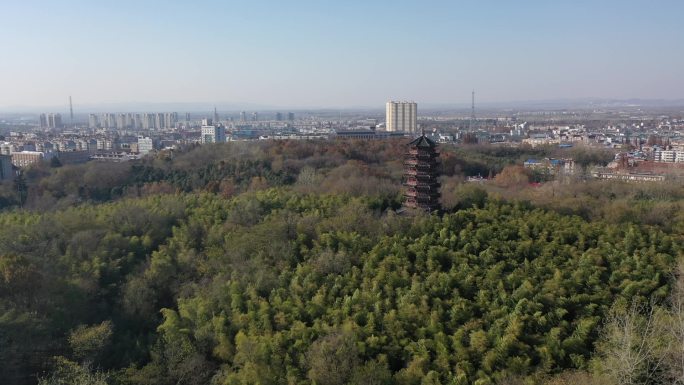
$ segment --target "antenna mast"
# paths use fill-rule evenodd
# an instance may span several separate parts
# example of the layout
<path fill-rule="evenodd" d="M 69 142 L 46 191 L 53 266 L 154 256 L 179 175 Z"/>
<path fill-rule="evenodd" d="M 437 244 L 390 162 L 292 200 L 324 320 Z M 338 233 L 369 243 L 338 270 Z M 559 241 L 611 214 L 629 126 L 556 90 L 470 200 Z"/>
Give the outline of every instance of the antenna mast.
<path fill-rule="evenodd" d="M 69 96 L 69 100 L 70 116 L 70 123 L 73 128 L 74 123 L 73 108 L 72 102 L 72 98 L 73 97 Z"/>
<path fill-rule="evenodd" d="M 472 92 L 471 107 L 470 127 L 471 131 L 472 130 L 474 122 L 475 122 L 475 93 L 474 88 Z"/>

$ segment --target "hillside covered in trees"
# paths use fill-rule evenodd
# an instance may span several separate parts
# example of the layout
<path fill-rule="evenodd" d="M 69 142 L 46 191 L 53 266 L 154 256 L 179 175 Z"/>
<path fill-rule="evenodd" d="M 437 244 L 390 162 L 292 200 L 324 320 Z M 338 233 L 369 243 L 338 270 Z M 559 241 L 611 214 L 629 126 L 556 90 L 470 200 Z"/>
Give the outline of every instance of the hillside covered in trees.
<path fill-rule="evenodd" d="M 58 167 L 42 165 L 28 171 L 19 184 L 3 185 L 0 242 L 0 377 L 12 384 L 365 384 L 424 384 L 567 383 L 569 377 L 585 383 L 621 383 L 609 358 L 620 347 L 618 335 L 610 332 L 621 314 L 633 315 L 635 335 L 647 334 L 648 314 L 673 310 L 672 291 L 683 250 L 682 186 L 586 182 L 533 187 L 501 177 L 486 185 L 463 184 L 464 169 L 496 175 L 531 155 L 551 154 L 555 149 L 495 149 L 471 147 L 442 149 L 444 214 L 399 215 L 394 211 L 400 206 L 403 142 L 285 142 L 239 143 L 191 148 L 130 164 L 92 164 Z M 634 383 L 669 383 L 665 360 L 651 352 L 641 361 L 655 364 L 634 369 Z M 589 154 L 587 164 L 601 161 L 607 154 Z"/>

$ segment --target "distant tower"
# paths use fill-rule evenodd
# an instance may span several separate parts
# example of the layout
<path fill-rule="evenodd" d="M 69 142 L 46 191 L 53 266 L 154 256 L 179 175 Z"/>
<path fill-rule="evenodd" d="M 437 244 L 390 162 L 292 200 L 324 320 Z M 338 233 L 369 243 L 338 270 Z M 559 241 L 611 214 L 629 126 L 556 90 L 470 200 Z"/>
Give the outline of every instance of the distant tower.
<path fill-rule="evenodd" d="M 405 161 L 405 170 L 404 174 L 406 188 L 404 206 L 408 208 L 414 208 L 424 210 L 429 212 L 440 209 L 440 205 L 439 201 L 440 197 L 437 164 L 439 154 L 436 149 L 436 143 L 427 137 L 423 132 L 421 136 L 409 143 Z"/>
<path fill-rule="evenodd" d="M 470 129 L 472 130 L 474 122 L 475 122 L 475 93 L 474 88 L 472 92 L 471 109 L 471 114 L 469 128 Z"/>
<path fill-rule="evenodd" d="M 70 116 L 70 123 L 72 127 L 74 123 L 73 108 L 72 101 L 72 97 L 70 96 L 69 97 Z"/>
<path fill-rule="evenodd" d="M 216 106 L 214 106 L 214 113 L 213 117 L 214 123 L 218 123 L 219 121 L 219 116 L 217 112 Z"/>

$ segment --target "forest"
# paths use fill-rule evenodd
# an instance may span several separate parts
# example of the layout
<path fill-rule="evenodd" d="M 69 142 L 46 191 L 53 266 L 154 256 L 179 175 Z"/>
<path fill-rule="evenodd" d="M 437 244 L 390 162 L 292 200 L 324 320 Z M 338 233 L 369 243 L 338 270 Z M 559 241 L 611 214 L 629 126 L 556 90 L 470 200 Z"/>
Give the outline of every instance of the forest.
<path fill-rule="evenodd" d="M 443 213 L 401 213 L 403 140 L 389 141 L 269 141 L 193 146 L 128 163 L 40 164 L 27 170 L 17 181 L 0 185 L 0 376 L 6 384 L 164 385 L 169 384 L 585 384 L 684 384 L 684 280 L 681 261 L 684 253 L 684 190 L 681 182 L 635 184 L 586 180 L 581 176 L 534 185 L 535 176 L 519 166 L 527 157 L 574 157 L 583 169 L 610 161 L 612 153 L 585 149 L 511 148 L 480 146 L 441 147 Z M 493 177 L 486 183 L 467 183 L 464 177 L 477 174 Z"/>

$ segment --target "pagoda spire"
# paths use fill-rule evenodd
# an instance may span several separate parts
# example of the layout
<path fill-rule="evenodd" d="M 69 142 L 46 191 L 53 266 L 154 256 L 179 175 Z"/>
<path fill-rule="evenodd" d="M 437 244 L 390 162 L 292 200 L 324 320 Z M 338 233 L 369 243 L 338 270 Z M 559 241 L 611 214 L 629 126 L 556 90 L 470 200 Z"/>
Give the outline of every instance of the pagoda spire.
<path fill-rule="evenodd" d="M 436 149 L 437 144 L 425 135 L 424 129 L 421 129 L 421 136 L 415 139 L 408 144 L 408 151 L 404 162 L 405 168 L 404 176 L 406 189 L 404 203 L 404 207 L 424 210 L 429 212 L 440 209 L 440 191 L 439 193 L 440 184 L 438 180 L 438 161 L 439 154 Z"/>

